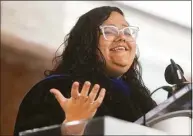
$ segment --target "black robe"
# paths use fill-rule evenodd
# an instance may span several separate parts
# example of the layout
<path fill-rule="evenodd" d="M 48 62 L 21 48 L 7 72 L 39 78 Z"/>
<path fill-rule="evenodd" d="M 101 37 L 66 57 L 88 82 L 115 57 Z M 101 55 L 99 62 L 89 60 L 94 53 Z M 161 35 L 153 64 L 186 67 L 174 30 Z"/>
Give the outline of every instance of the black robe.
<path fill-rule="evenodd" d="M 53 94 L 51 94 L 49 90 L 53 88 L 59 89 L 65 97 L 70 98 L 70 92 L 73 81 L 79 81 L 82 85 L 86 81 L 91 81 L 92 86 L 96 83 L 102 87 L 106 88 L 107 92 L 104 101 L 98 109 L 94 117 L 107 116 L 113 116 L 113 117 L 133 122 L 139 118 L 145 113 L 154 108 L 156 105 L 154 101 L 151 98 L 139 93 L 136 98 L 132 92 L 137 91 L 132 89 L 130 95 L 126 95 L 121 91 L 116 89 L 108 79 L 104 77 L 96 78 L 95 76 L 95 81 L 90 75 L 86 77 L 82 78 L 76 77 L 76 80 L 71 77 L 72 76 L 66 75 L 59 75 L 49 77 L 39 82 L 31 88 L 31 89 L 25 96 L 19 108 L 18 114 L 16 120 L 14 132 L 14 135 L 17 136 L 19 132 L 30 129 L 59 124 L 63 122 L 65 118 L 65 114 L 56 99 Z M 146 106 L 141 106 L 138 104 L 135 104 L 141 101 Z"/>

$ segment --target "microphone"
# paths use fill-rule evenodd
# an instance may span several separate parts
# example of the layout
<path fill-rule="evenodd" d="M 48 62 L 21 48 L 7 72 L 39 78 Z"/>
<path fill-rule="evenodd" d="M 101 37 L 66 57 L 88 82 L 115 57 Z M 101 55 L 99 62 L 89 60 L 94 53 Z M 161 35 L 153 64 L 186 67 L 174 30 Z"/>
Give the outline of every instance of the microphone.
<path fill-rule="evenodd" d="M 168 92 L 168 98 L 174 94 L 174 91 L 175 93 L 177 89 L 178 90 L 184 86 L 184 85 L 188 83 L 184 76 L 184 72 L 182 68 L 177 64 L 173 61 L 175 60 L 170 59 L 171 63 L 171 64 L 166 67 L 164 75 L 165 77 L 166 82 L 169 84 L 174 85 L 172 86 L 162 86 L 154 90 L 150 95 L 150 96 L 158 90 L 161 89 L 163 89 Z"/>
<path fill-rule="evenodd" d="M 164 73 L 166 82 L 172 85 L 176 84 L 177 85 L 182 84 L 182 83 L 187 81 L 184 76 L 184 72 L 181 67 L 177 64 L 171 59 L 170 58 L 171 64 L 166 67 L 165 74 Z"/>
<path fill-rule="evenodd" d="M 160 89 L 162 89 L 168 92 L 168 94 L 167 98 L 171 97 L 175 92 L 186 85 L 187 83 L 189 84 L 189 82 L 187 82 L 187 81 L 184 76 L 184 72 L 182 68 L 177 64 L 173 61 L 175 60 L 170 59 L 171 64 L 166 67 L 164 75 L 165 77 L 166 82 L 169 84 L 174 85 L 172 86 L 162 86 L 156 89 L 150 93 L 150 97 L 157 91 Z M 144 121 L 143 121 L 145 125 L 146 118 L 145 120 L 145 114 L 144 116 Z"/>
<path fill-rule="evenodd" d="M 173 61 L 175 60 L 170 59 L 171 64 L 166 67 L 165 72 L 165 79 L 167 83 L 173 85 L 173 87 L 172 91 L 167 91 L 169 92 L 168 94 L 168 98 L 177 90 L 178 90 L 184 86 L 186 83 L 187 85 L 187 81 L 184 76 L 184 72 L 182 68 L 177 64 Z"/>

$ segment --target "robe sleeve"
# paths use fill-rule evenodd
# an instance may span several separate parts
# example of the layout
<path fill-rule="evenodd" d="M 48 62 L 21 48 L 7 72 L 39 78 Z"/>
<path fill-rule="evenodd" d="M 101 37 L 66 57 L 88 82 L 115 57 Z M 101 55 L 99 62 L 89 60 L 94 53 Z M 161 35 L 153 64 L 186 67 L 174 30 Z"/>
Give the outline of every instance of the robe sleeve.
<path fill-rule="evenodd" d="M 33 86 L 30 90 L 25 96 L 20 105 L 16 120 L 14 131 L 14 136 L 18 136 L 20 132 L 31 129 L 60 124 L 62 123 L 65 118 L 65 114 L 59 104 L 55 98 L 53 94 L 50 93 L 50 89 L 53 88 L 59 89 L 65 97 L 69 97 L 70 92 L 73 81 L 70 77 L 66 76 L 52 76 L 54 77 L 44 79 Z"/>

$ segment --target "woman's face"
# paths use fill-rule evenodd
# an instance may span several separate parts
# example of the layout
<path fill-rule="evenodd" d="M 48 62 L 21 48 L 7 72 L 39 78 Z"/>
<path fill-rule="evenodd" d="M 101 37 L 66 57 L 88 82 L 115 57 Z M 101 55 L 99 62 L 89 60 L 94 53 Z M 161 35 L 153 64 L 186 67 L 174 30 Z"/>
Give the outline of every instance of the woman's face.
<path fill-rule="evenodd" d="M 119 77 L 125 73 L 126 72 L 127 72 L 131 65 L 134 59 L 136 50 L 136 43 L 134 39 L 132 40 L 126 40 L 129 38 L 121 32 L 120 33 L 120 34 L 113 39 L 109 40 L 105 39 L 104 35 L 102 34 L 100 35 L 99 40 L 99 48 L 103 55 L 105 59 L 106 63 L 106 67 L 105 69 L 107 74 L 111 77 Z M 128 24 L 125 19 L 120 13 L 116 12 L 112 12 L 110 15 L 110 16 L 102 25 L 102 26 L 107 25 L 112 25 L 118 28 L 119 30 L 124 28 L 128 26 Z M 106 31 L 106 34 L 108 34 L 108 31 Z"/>

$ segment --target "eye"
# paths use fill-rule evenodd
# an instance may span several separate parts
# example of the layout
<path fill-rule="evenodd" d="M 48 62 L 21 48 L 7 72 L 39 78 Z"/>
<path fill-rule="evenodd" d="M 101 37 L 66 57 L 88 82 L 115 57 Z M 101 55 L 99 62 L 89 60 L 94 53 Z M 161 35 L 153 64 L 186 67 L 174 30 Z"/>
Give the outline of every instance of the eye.
<path fill-rule="evenodd" d="M 127 27 L 124 31 L 124 35 L 129 36 L 133 34 L 133 31 L 128 28 Z"/>
<path fill-rule="evenodd" d="M 127 28 L 124 30 L 124 34 L 127 36 L 134 36 L 136 34 L 136 30 L 131 28 Z"/>
<path fill-rule="evenodd" d="M 112 27 L 105 27 L 104 30 L 105 35 L 117 35 L 118 33 L 116 29 Z"/>

